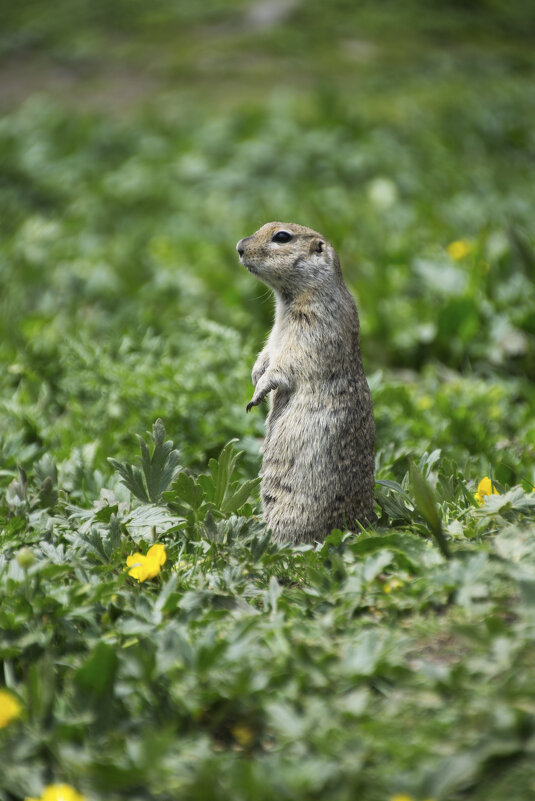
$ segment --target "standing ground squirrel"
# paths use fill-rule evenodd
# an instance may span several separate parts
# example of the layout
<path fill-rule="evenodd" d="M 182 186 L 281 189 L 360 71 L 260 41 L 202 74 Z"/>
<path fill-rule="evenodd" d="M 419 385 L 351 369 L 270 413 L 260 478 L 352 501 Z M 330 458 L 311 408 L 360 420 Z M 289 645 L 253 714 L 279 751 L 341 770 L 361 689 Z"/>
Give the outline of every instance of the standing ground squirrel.
<path fill-rule="evenodd" d="M 337 253 L 318 232 L 296 224 L 271 222 L 237 243 L 240 260 L 251 273 L 273 290 L 276 300 L 275 321 L 265 347 L 258 356 L 252 372 L 254 393 L 246 411 L 261 403 L 268 393 L 273 392 L 263 448 L 261 495 L 266 523 L 277 542 L 309 542 L 323 538 L 334 528 L 354 527 L 356 521 L 363 523 L 373 520 L 374 458 L 374 420 L 369 389 L 363 370 L 360 349 L 358 314 L 353 299 L 344 282 Z"/>

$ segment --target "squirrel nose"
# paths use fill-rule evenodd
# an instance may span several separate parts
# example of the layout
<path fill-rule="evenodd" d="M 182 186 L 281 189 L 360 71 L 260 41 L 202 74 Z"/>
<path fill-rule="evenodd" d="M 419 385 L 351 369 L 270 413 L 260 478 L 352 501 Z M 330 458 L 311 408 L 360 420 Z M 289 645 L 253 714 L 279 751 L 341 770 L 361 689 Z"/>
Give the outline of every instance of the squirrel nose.
<path fill-rule="evenodd" d="M 252 239 L 252 235 L 248 237 L 243 238 L 237 243 L 236 248 L 240 257 L 244 256 L 246 244 Z"/>

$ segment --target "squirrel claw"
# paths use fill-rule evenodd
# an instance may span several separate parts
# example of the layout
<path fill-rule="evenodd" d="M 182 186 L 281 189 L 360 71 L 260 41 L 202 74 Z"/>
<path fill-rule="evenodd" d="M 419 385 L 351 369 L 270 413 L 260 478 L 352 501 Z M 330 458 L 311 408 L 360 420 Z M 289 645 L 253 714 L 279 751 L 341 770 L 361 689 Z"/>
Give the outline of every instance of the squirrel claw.
<path fill-rule="evenodd" d="M 248 413 L 254 405 L 254 404 L 252 401 L 248 403 L 246 407 L 246 412 Z"/>

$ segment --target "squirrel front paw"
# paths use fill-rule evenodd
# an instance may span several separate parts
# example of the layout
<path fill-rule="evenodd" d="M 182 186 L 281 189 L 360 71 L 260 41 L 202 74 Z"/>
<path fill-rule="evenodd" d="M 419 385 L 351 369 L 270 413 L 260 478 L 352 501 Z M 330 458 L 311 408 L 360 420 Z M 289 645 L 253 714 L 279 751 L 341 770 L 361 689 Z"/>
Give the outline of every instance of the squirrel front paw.
<path fill-rule="evenodd" d="M 257 384 L 251 401 L 247 404 L 246 411 L 249 412 L 252 407 L 260 404 L 269 392 L 277 387 L 277 383 L 268 375 L 270 374 L 264 372 Z"/>
<path fill-rule="evenodd" d="M 265 372 L 258 381 L 251 401 L 247 404 L 246 411 L 249 412 L 252 407 L 258 405 L 262 402 L 269 392 L 273 390 L 289 390 L 289 383 L 287 377 L 279 370 L 271 370 Z"/>
<path fill-rule="evenodd" d="M 253 367 L 251 375 L 252 382 L 255 389 L 257 384 L 266 371 L 269 365 L 269 356 L 266 354 L 260 353 Z"/>
<path fill-rule="evenodd" d="M 251 401 L 247 404 L 246 409 L 247 414 L 254 406 L 258 406 L 263 401 L 267 394 L 267 391 L 263 393 L 259 393 L 255 392 Z"/>

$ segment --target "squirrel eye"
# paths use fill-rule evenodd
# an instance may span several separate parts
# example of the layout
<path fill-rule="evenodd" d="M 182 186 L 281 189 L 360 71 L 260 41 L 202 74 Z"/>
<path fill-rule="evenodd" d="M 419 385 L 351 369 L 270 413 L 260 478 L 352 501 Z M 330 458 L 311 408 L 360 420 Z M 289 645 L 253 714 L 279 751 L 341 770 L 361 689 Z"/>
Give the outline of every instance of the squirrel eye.
<path fill-rule="evenodd" d="M 272 242 L 285 243 L 289 242 L 292 238 L 291 234 L 285 231 L 279 231 L 272 236 Z"/>

